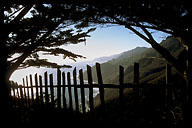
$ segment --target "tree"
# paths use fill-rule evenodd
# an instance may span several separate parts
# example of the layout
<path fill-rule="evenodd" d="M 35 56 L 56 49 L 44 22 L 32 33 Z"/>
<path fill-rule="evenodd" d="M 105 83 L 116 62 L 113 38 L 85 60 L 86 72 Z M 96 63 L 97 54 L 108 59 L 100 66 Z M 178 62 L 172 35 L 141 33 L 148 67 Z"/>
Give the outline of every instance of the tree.
<path fill-rule="evenodd" d="M 66 6 L 62 5 L 44 5 L 38 4 L 36 5 L 30 5 L 22 6 L 12 5 L 15 7 L 6 7 L 5 25 L 7 29 L 6 30 L 7 41 L 6 44 L 8 53 L 7 54 L 7 77 L 9 78 L 13 72 L 17 69 L 24 68 L 31 66 L 45 66 L 57 68 L 60 67 L 71 67 L 67 65 L 58 65 L 55 63 L 48 62 L 46 59 L 39 59 L 39 52 L 43 52 L 44 54 L 51 55 L 55 56 L 61 54 L 65 56 L 63 58 L 69 57 L 71 59 L 75 60 L 76 57 L 84 58 L 83 56 L 75 54 L 69 51 L 65 50 L 60 46 L 71 43 L 76 44 L 82 42 L 84 42 L 86 37 L 89 37 L 88 33 L 95 30 L 92 28 L 84 32 L 78 29 L 74 32 L 73 28 L 69 28 L 78 21 L 78 19 L 70 20 L 74 18 L 71 14 L 73 11 L 74 7 L 69 5 Z M 60 9 L 67 8 L 63 13 Z M 17 16 L 14 16 L 16 12 L 20 11 L 21 10 Z M 29 16 L 25 16 L 28 12 Z"/>
<path fill-rule="evenodd" d="M 190 18 L 192 15 L 192 8 L 190 3 L 183 1 L 177 1 L 151 0 L 143 1 L 139 0 L 131 1 L 116 1 L 114 0 L 112 4 L 108 3 L 86 4 L 82 4 L 79 8 L 79 13 L 81 13 L 82 19 L 82 25 L 105 24 L 115 24 L 123 26 L 133 32 L 148 43 L 163 57 L 175 68 L 182 77 L 184 77 L 190 89 L 188 91 L 189 94 L 192 94 L 192 81 L 191 83 L 192 77 L 192 45 L 191 41 L 192 29 L 192 19 Z M 171 35 L 178 38 L 183 46 L 183 52 L 179 55 L 182 55 L 181 60 L 173 57 L 168 50 L 163 47 L 154 39 L 153 34 L 153 30 L 161 31 Z M 192 102 L 192 95 L 191 100 Z"/>
<path fill-rule="evenodd" d="M 75 61 L 76 58 L 86 58 L 81 55 L 76 54 L 66 50 L 61 46 L 71 44 L 77 44 L 83 42 L 85 42 L 87 37 L 90 37 L 89 33 L 95 30 L 95 28 L 91 28 L 83 30 L 75 28 L 75 24 L 79 22 L 80 18 L 72 15 L 75 10 L 75 6 L 71 4 L 66 5 L 64 4 L 25 4 L 21 5 L 9 3 L 3 3 L 4 18 L 3 25 L 3 29 L 1 41 L 1 49 L 0 66 L 1 70 L 0 74 L 1 78 L 1 97 L 5 98 L 1 101 L 4 105 L 3 110 L 9 106 L 8 85 L 8 81 L 11 75 L 14 71 L 22 68 L 26 68 L 30 66 L 42 66 L 54 68 L 68 68 L 72 66 L 68 65 L 59 65 L 53 62 L 50 62 L 46 59 L 41 59 L 39 55 L 50 55 L 54 56 L 63 55 L 64 60 L 67 57 Z"/>

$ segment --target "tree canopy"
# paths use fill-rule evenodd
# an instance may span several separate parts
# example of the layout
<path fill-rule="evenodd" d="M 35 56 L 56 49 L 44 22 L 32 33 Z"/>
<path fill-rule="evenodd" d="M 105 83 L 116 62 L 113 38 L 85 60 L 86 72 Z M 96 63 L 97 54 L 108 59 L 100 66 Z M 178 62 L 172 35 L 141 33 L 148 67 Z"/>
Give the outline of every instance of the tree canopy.
<path fill-rule="evenodd" d="M 186 69 L 186 63 L 180 63 L 180 60 L 176 60 L 166 49 L 159 45 L 157 41 L 153 37 L 153 30 L 161 31 L 172 35 L 176 37 L 180 40 L 184 47 L 185 51 L 189 51 L 189 47 L 192 47 L 190 40 L 191 40 L 192 28 L 191 21 L 192 23 L 191 15 L 192 17 L 192 10 L 191 5 L 183 1 L 176 1 L 150 0 L 144 1 L 137 0 L 133 1 L 116 1 L 112 4 L 105 3 L 103 4 L 92 4 L 86 5 L 84 4 L 79 7 L 79 11 L 81 12 L 82 19 L 82 25 L 95 24 L 106 24 L 108 23 L 121 25 L 128 29 L 132 31 L 141 38 L 147 42 L 158 52 L 173 66 L 182 74 Z"/>
<path fill-rule="evenodd" d="M 56 4 L 58 5 L 50 4 L 44 4 L 24 5 L 20 5 L 13 4 L 9 5 L 5 5 L 4 10 L 4 15 L 5 33 L 7 53 L 8 77 L 17 69 L 24 68 L 31 66 L 43 66 L 55 68 L 70 67 L 69 65 L 57 65 L 56 63 L 50 62 L 46 59 L 40 59 L 39 52 L 40 52 L 44 55 L 51 55 L 55 56 L 59 55 L 63 55 L 63 59 L 67 57 L 75 61 L 76 58 L 86 58 L 81 55 L 76 54 L 66 50 L 61 46 L 71 44 L 77 44 L 83 42 L 85 42 L 87 37 L 90 37 L 89 33 L 95 30 L 95 28 L 90 28 L 86 30 L 79 29 L 73 25 L 78 23 L 78 17 L 74 17 L 72 14 L 75 7 L 72 5 Z"/>
<path fill-rule="evenodd" d="M 83 32 L 81 28 L 95 26 L 95 24 L 116 24 L 121 25 L 130 30 L 150 44 L 158 52 L 173 66 L 181 73 L 185 72 L 186 68 L 186 63 L 180 63 L 180 61 L 175 59 L 167 50 L 158 44 L 153 37 L 151 30 L 158 30 L 172 35 L 179 38 L 186 51 L 191 48 L 190 37 L 192 31 L 191 20 L 192 10 L 190 4 L 184 1 L 166 1 L 160 0 L 156 1 L 152 0 L 142 1 L 138 0 L 134 1 L 117 1 L 115 0 L 110 3 L 78 3 L 70 4 L 72 3 L 58 4 L 38 4 L 22 5 L 8 4 L 4 6 L 5 14 L 4 22 L 7 29 L 5 33 L 8 58 L 13 57 L 14 54 L 19 53 L 20 56 L 9 60 L 9 68 L 13 71 L 19 67 L 24 68 L 30 66 L 35 66 L 35 59 L 38 67 L 40 64 L 56 66 L 56 63 L 52 64 L 45 60 L 39 60 L 38 52 L 41 51 L 48 53 L 52 55 L 64 54 L 64 58 L 68 57 L 74 60 L 77 57 L 84 57 L 58 47 L 62 45 L 71 43 L 76 44 L 85 41 L 85 37 L 88 37 L 88 33 L 94 30 L 93 28 Z M 31 59 L 23 63 L 23 62 L 27 57 L 31 57 Z M 30 16 L 26 16 L 27 12 L 29 14 L 30 11 Z M 73 25 L 72 29 L 68 27 Z M 65 67 L 65 65 L 59 67 Z"/>

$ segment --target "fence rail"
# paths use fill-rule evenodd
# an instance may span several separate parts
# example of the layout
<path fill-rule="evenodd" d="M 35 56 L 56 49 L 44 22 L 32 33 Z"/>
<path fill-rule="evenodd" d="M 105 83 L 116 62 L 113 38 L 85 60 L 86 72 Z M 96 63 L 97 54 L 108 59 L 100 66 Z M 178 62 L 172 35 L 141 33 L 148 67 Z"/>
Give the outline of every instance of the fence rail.
<path fill-rule="evenodd" d="M 134 63 L 134 83 L 124 83 L 124 69 L 121 65 L 119 68 L 119 85 L 109 84 L 103 84 L 102 74 L 101 71 L 100 64 L 96 62 L 96 68 L 98 80 L 98 84 L 94 84 L 92 78 L 92 73 L 91 66 L 87 65 L 88 84 L 85 84 L 83 78 L 83 71 L 79 69 L 79 76 L 80 84 L 77 84 L 77 73 L 75 67 L 72 74 L 73 80 L 73 85 L 71 82 L 71 76 L 70 72 L 65 73 L 60 71 L 60 69 L 57 69 L 57 85 L 53 85 L 53 74 L 48 74 L 46 71 L 43 76 L 35 74 L 34 79 L 35 83 L 33 84 L 32 75 L 26 76 L 23 80 L 23 85 L 19 85 L 16 83 L 12 82 L 10 90 L 10 94 L 13 98 L 15 107 L 27 108 L 28 109 L 36 105 L 42 105 L 51 106 L 59 109 L 66 108 L 79 112 L 80 110 L 84 115 L 87 111 L 86 104 L 85 89 L 89 89 L 88 102 L 88 108 L 91 115 L 94 115 L 94 108 L 95 110 L 94 104 L 93 89 L 98 88 L 99 90 L 101 107 L 105 110 L 105 89 L 110 88 L 119 89 L 119 96 L 120 104 L 123 105 L 124 101 L 124 92 L 123 94 L 125 88 L 133 88 L 135 95 L 135 101 L 140 95 L 139 88 L 154 87 L 160 87 L 164 89 L 165 101 L 165 106 L 169 106 L 168 99 L 169 92 L 169 88 L 182 88 L 182 87 L 174 85 L 169 84 L 170 80 L 171 71 L 171 67 L 167 65 L 166 68 L 166 84 L 157 84 L 143 83 L 139 83 L 139 63 Z M 68 95 L 68 99 L 67 100 L 66 95 Z M 44 85 L 42 84 L 44 79 Z M 65 93 L 68 91 L 68 94 Z"/>

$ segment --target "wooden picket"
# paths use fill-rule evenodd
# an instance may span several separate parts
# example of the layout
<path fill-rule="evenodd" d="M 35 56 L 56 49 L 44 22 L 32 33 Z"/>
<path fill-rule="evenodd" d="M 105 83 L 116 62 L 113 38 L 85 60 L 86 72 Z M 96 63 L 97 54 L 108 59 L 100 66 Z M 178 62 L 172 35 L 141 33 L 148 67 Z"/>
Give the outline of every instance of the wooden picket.
<path fill-rule="evenodd" d="M 61 73 L 60 69 L 57 69 L 57 101 L 58 109 L 61 110 Z"/>
<path fill-rule="evenodd" d="M 70 72 L 68 72 L 67 75 L 68 87 L 69 101 L 69 109 L 72 110 L 73 108 L 72 102 L 72 98 L 71 85 L 71 79 Z"/>
<path fill-rule="evenodd" d="M 80 84 L 81 90 L 81 97 L 82 111 L 84 115 L 86 113 L 85 100 L 85 96 L 84 87 L 83 74 L 83 70 L 81 69 L 80 68 L 79 73 Z"/>
<path fill-rule="evenodd" d="M 103 86 L 103 82 L 102 77 L 100 65 L 99 63 L 96 63 L 96 68 L 98 81 L 100 96 L 101 106 L 104 110 L 104 103 L 105 105 L 104 98 L 104 88 L 101 86 Z"/>
<path fill-rule="evenodd" d="M 66 90 L 64 86 L 66 85 L 65 78 L 65 72 L 62 72 L 62 78 L 63 84 L 62 82 L 63 88 L 63 94 L 62 92 L 63 96 L 63 108 L 65 108 L 66 110 L 67 106 L 65 94 L 65 90 Z"/>
<path fill-rule="evenodd" d="M 75 103 L 76 111 L 79 112 L 79 101 L 77 87 L 77 81 L 76 76 L 77 76 L 76 72 L 76 68 L 74 68 L 73 73 L 74 89 Z"/>
<path fill-rule="evenodd" d="M 87 66 L 87 74 L 88 78 L 89 90 L 89 103 L 90 113 L 93 118 L 94 115 L 94 107 L 93 94 L 93 86 L 92 73 L 91 67 L 88 65 Z"/>

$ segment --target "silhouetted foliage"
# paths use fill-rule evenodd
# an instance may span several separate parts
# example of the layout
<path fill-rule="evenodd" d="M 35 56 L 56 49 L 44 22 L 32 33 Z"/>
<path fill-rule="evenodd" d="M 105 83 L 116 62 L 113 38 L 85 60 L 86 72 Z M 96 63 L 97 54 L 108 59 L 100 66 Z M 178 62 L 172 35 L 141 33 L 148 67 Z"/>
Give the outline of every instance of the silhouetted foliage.
<path fill-rule="evenodd" d="M 89 33 L 95 30 L 95 28 L 83 29 L 85 30 L 75 28 L 75 24 L 79 22 L 79 18 L 72 15 L 75 10 L 75 6 L 68 4 L 69 5 L 59 4 L 37 4 L 33 3 L 27 4 L 15 4 L 7 1 L 1 3 L 1 12 L 5 12 L 3 16 L 1 15 L 1 24 L 3 28 L 1 32 L 1 49 L 0 64 L 1 70 L 0 75 L 1 95 L 0 97 L 4 97 L 2 101 L 3 106 L 1 110 L 5 112 L 4 119 L 8 120 L 13 113 L 9 111 L 10 107 L 8 92 L 8 81 L 11 75 L 15 70 L 32 66 L 38 67 L 42 66 L 54 68 L 69 68 L 70 66 L 65 64 L 59 65 L 53 62 L 50 62 L 46 59 L 41 59 L 40 54 L 52 55 L 53 56 L 63 55 L 63 59 L 67 57 L 75 61 L 76 58 L 86 58 L 81 55 L 76 54 L 66 50 L 62 47 L 63 45 L 74 44 L 85 42 L 87 37 L 90 37 Z"/>
<path fill-rule="evenodd" d="M 190 52 L 191 43 L 190 42 L 190 37 L 192 30 L 191 25 L 191 21 L 190 16 L 192 15 L 191 11 L 190 4 L 183 1 L 176 1 L 174 2 L 157 0 L 159 1 L 148 0 L 150 1 L 143 1 L 138 0 L 134 1 L 113 1 L 113 4 L 103 3 L 105 4 L 101 4 L 81 5 L 83 9 L 79 9 L 84 15 L 84 20 L 82 21 L 82 25 L 86 23 L 91 25 L 95 23 L 100 24 L 115 24 L 123 26 L 128 29 L 132 31 L 141 38 L 147 42 L 169 62 L 173 66 L 182 74 L 186 71 L 186 64 L 180 63 L 177 59 L 172 56 L 168 50 L 160 46 L 157 41 L 153 38 L 153 34 L 154 30 L 161 31 L 172 35 L 179 38 L 181 42 L 184 46 L 186 50 Z"/>
<path fill-rule="evenodd" d="M 78 19 L 72 15 L 75 8 L 71 5 L 66 5 L 60 4 L 56 5 L 52 4 L 41 4 L 27 5 L 5 4 L 4 7 L 4 24 L 6 27 L 5 33 L 7 52 L 8 77 L 17 69 L 24 68 L 31 66 L 35 66 L 40 67 L 38 66 L 53 67 L 53 68 L 60 67 L 71 67 L 67 65 L 58 65 L 55 63 L 50 62 L 46 59 L 40 59 L 39 55 L 41 51 L 41 55 L 50 55 L 54 56 L 63 55 L 63 59 L 67 57 L 75 61 L 76 58 L 86 58 L 81 55 L 78 55 L 64 49 L 60 46 L 71 44 L 77 44 L 81 42 L 86 42 L 86 37 L 90 37 L 88 34 L 96 29 L 95 28 L 91 28 L 86 31 L 84 30 L 74 28 L 74 24 L 78 23 Z"/>

